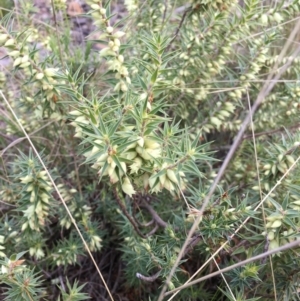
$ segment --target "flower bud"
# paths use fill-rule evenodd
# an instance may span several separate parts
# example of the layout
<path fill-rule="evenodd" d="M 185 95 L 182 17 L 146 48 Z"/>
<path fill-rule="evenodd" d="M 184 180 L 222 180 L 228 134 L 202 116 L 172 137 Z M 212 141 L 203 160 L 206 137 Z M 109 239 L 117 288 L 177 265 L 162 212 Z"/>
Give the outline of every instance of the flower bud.
<path fill-rule="evenodd" d="M 119 46 L 115 45 L 112 47 L 112 51 L 117 52 L 119 51 Z"/>
<path fill-rule="evenodd" d="M 72 110 L 74 111 L 69 112 L 70 115 L 80 116 L 83 114 L 81 112 L 77 110 Z"/>
<path fill-rule="evenodd" d="M 119 180 L 118 176 L 115 170 L 114 169 L 110 176 L 110 182 L 113 184 L 117 183 Z"/>
<path fill-rule="evenodd" d="M 277 220 L 279 220 L 283 218 L 283 216 L 279 213 L 274 213 L 272 214 L 265 219 L 272 222 L 273 222 Z"/>
<path fill-rule="evenodd" d="M 278 162 L 281 162 L 284 156 L 283 154 L 279 154 L 277 158 Z"/>
<path fill-rule="evenodd" d="M 114 46 L 118 46 L 118 48 L 121 44 L 119 39 L 114 39 Z"/>
<path fill-rule="evenodd" d="M 293 156 L 289 155 L 286 155 L 286 159 L 290 165 L 294 164 L 295 160 Z"/>
<path fill-rule="evenodd" d="M 124 61 L 124 56 L 123 55 L 119 55 L 118 57 L 118 61 L 121 63 L 125 62 Z"/>
<path fill-rule="evenodd" d="M 167 179 L 166 179 L 163 186 L 165 186 L 163 187 L 170 191 L 173 191 L 175 189 L 171 181 Z"/>
<path fill-rule="evenodd" d="M 281 161 L 283 162 L 280 162 L 277 166 L 278 170 L 283 173 L 285 173 L 286 172 L 288 168 L 285 162 Z"/>
<path fill-rule="evenodd" d="M 266 14 L 262 14 L 261 16 L 261 20 L 260 21 L 262 25 L 267 25 L 268 23 L 268 15 Z"/>
<path fill-rule="evenodd" d="M 129 166 L 131 170 L 130 174 L 131 173 L 132 174 L 133 173 L 137 173 L 140 169 L 142 165 L 142 159 L 140 157 L 136 157 L 134 160 L 134 163 L 133 164 Z"/>
<path fill-rule="evenodd" d="M 13 51 L 12 51 L 8 53 L 9 55 L 10 56 L 14 58 L 20 55 L 20 52 L 16 50 L 15 50 Z"/>
<path fill-rule="evenodd" d="M 8 39 L 8 35 L 6 34 L 0 34 L 0 45 L 3 45 L 6 40 Z"/>
<path fill-rule="evenodd" d="M 27 61 L 28 62 L 22 63 L 20 63 L 22 64 L 18 66 L 21 68 L 25 68 L 31 65 L 31 63 Z"/>
<path fill-rule="evenodd" d="M 28 55 L 24 55 L 22 58 L 22 63 L 24 63 L 28 62 L 29 58 L 29 56 Z"/>
<path fill-rule="evenodd" d="M 47 68 L 44 70 L 44 74 L 49 77 L 51 77 L 55 76 L 58 70 L 57 68 Z"/>
<path fill-rule="evenodd" d="M 141 147 L 145 146 L 144 145 L 144 138 L 143 137 L 139 137 L 139 141 L 138 139 L 137 144 Z"/>
<path fill-rule="evenodd" d="M 221 126 L 222 122 L 219 118 L 213 116 L 210 118 L 210 122 L 218 128 Z"/>
<path fill-rule="evenodd" d="M 137 152 L 133 151 L 129 151 L 131 152 L 126 152 L 124 155 L 125 158 L 129 160 L 132 160 L 137 157 Z"/>
<path fill-rule="evenodd" d="M 160 147 L 160 144 L 153 139 L 149 138 L 151 137 L 146 137 L 145 140 L 145 148 L 150 149 L 156 149 Z"/>
<path fill-rule="evenodd" d="M 159 186 L 158 183 L 159 185 L 159 181 L 157 181 L 157 177 L 150 176 L 152 177 L 149 178 L 149 182 L 150 188 L 154 188 L 155 186 Z"/>
<path fill-rule="evenodd" d="M 166 180 L 167 179 L 166 174 L 161 174 L 163 175 L 159 176 L 159 180 L 162 186 L 163 186 Z"/>
<path fill-rule="evenodd" d="M 224 110 L 220 110 L 219 113 L 221 116 L 226 117 L 230 117 L 230 113 L 228 111 Z"/>
<path fill-rule="evenodd" d="M 101 57 L 112 56 L 116 56 L 116 53 L 109 48 L 107 47 L 103 48 L 99 53 L 100 58 Z"/>
<path fill-rule="evenodd" d="M 278 228 L 282 225 L 282 221 L 281 220 L 277 220 L 272 223 L 271 228 Z"/>
<path fill-rule="evenodd" d="M 109 26 L 106 28 L 107 33 L 112 33 L 114 29 L 113 27 Z"/>
<path fill-rule="evenodd" d="M 123 192 L 130 196 L 131 197 L 132 195 L 136 193 L 136 192 L 133 187 L 131 183 L 130 184 L 130 180 L 126 177 L 123 181 L 122 188 Z"/>
<path fill-rule="evenodd" d="M 144 173 L 142 177 L 143 181 L 143 185 L 144 189 L 147 189 L 149 185 L 149 175 L 146 173 Z"/>
<path fill-rule="evenodd" d="M 275 237 L 275 235 L 273 231 L 272 231 L 270 232 L 269 232 L 267 236 L 268 238 L 268 240 L 272 241 Z"/>
<path fill-rule="evenodd" d="M 167 176 L 173 183 L 178 184 L 178 180 L 176 176 L 174 171 L 170 169 L 167 169 Z"/>
<path fill-rule="evenodd" d="M 125 32 L 117 31 L 119 32 L 114 33 L 113 36 L 115 38 L 120 38 L 124 36 L 125 34 Z"/>
<path fill-rule="evenodd" d="M 107 15 L 106 14 L 106 9 L 105 8 L 101 8 L 100 10 L 100 14 L 103 16 Z"/>
<path fill-rule="evenodd" d="M 279 247 L 279 244 L 277 240 L 275 239 L 273 240 L 271 240 L 269 246 L 268 250 L 270 251 L 271 250 L 275 249 Z"/>
<path fill-rule="evenodd" d="M 35 76 L 35 77 L 37 80 L 41 80 L 44 76 L 44 74 L 42 73 L 37 73 Z"/>
<path fill-rule="evenodd" d="M 13 46 L 15 42 L 14 39 L 11 39 L 7 40 L 5 44 L 4 45 L 4 46 L 9 47 L 9 46 Z"/>
<path fill-rule="evenodd" d="M 107 160 L 108 156 L 108 155 L 109 154 L 105 153 L 101 155 L 100 155 L 97 160 L 96 162 L 105 162 Z"/>
<path fill-rule="evenodd" d="M 122 174 L 122 176 L 125 172 L 125 175 L 127 171 L 127 167 L 125 162 L 120 162 L 120 164 L 122 168 L 122 170 L 120 170 L 120 174 Z"/>
<path fill-rule="evenodd" d="M 128 91 L 128 88 L 126 84 L 124 83 L 123 82 L 120 86 L 121 91 L 124 92 Z"/>
<path fill-rule="evenodd" d="M 263 170 L 270 170 L 272 166 L 271 164 L 266 164 L 263 166 Z"/>
<path fill-rule="evenodd" d="M 96 4 L 92 4 L 91 7 L 93 10 L 99 10 L 100 8 L 100 6 L 99 5 L 95 3 Z"/>
<path fill-rule="evenodd" d="M 20 178 L 21 182 L 21 183 L 26 184 L 27 184 L 33 181 L 33 179 L 32 175 L 25 175 L 27 176 L 23 177 Z"/>
<path fill-rule="evenodd" d="M 277 12 L 275 12 L 273 16 L 274 20 L 278 23 L 280 23 L 283 19 L 281 15 Z"/>
<path fill-rule="evenodd" d="M 13 66 L 16 67 L 22 63 L 22 58 L 20 57 L 18 57 L 14 62 Z"/>

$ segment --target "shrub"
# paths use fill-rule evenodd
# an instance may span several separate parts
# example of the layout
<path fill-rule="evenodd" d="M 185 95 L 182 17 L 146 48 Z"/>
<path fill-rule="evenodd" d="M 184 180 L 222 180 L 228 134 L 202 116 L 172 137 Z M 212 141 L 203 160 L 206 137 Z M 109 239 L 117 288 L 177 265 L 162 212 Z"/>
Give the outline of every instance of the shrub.
<path fill-rule="evenodd" d="M 0 43 L 4 50 L 7 64 L 0 75 L 2 104 L 1 109 L 1 226 L 0 231 L 1 281 L 6 300 L 106 300 L 116 298 L 124 300 L 160 300 L 170 295 L 180 300 L 298 300 L 299 280 L 297 248 L 299 222 L 300 194 L 297 163 L 299 142 L 299 49 L 296 44 L 300 4 L 296 0 L 271 3 L 254 0 L 242 1 L 129 1 L 124 2 L 87 0 L 87 11 L 71 2 L 51 0 L 51 19 L 42 21 L 36 17 L 37 8 L 31 2 L 19 1 L 13 10 L 1 18 Z M 93 31 L 79 44 L 72 34 L 77 17 L 93 22 Z M 212 273 L 237 263 L 236 267 L 209 279 Z M 203 281 L 200 286 L 182 286 L 196 277 Z M 117 13 L 122 7 L 127 11 L 124 15 Z M 260 260 L 249 262 L 262 253 Z"/>

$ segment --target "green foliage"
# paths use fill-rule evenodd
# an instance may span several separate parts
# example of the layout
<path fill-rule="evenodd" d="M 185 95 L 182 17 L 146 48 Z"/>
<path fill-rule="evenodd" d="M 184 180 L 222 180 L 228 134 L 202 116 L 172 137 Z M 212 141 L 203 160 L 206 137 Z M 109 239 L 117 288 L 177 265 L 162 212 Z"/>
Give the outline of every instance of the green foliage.
<path fill-rule="evenodd" d="M 84 300 L 88 300 L 90 298 L 84 293 L 79 292 L 83 289 L 84 285 L 78 286 L 78 282 L 76 281 L 75 281 L 72 287 L 69 282 L 70 281 L 67 281 L 68 293 L 64 292 L 63 289 L 64 288 L 60 288 L 62 292 L 62 300 L 65 301 L 73 300 L 76 301 Z M 57 299 L 60 300 L 60 299 L 61 298 Z"/>
<path fill-rule="evenodd" d="M 5 257 L 0 263 L 1 265 L 1 272 L 0 276 L 1 282 L 8 286 L 7 290 L 4 295 L 6 295 L 5 300 L 12 300 L 12 299 L 17 301 L 26 300 L 26 301 L 39 300 L 43 290 L 39 287 L 41 284 L 41 277 L 36 274 L 33 269 L 29 269 L 23 264 L 24 260 L 20 259 L 24 254 L 24 252 L 16 255 L 12 255 L 9 259 Z"/>
<path fill-rule="evenodd" d="M 109 300 L 107 289 L 90 259 L 88 249 L 94 257 L 113 296 L 123 300 L 157 300 L 160 288 L 173 267 L 195 219 L 200 216 L 201 221 L 191 239 L 167 288 L 171 290 L 184 284 L 197 271 L 198 278 L 298 239 L 300 201 L 299 168 L 294 166 L 299 157 L 299 57 L 293 58 L 296 43 L 281 57 L 280 52 L 300 11 L 299 0 L 271 3 L 257 0 L 191 1 L 124 1 L 125 16 L 119 20 L 115 12 L 121 8 L 119 1 L 86 0 L 88 11 L 81 17 L 93 22 L 93 31 L 79 46 L 72 38 L 72 9 L 62 0 L 51 2 L 52 23 L 37 21 L 35 15 L 37 8 L 24 0 L 17 4 L 16 11 L 2 16 L 0 27 L 0 45 L 6 51 L 7 67 L 0 72 L 1 104 L 0 111 L 1 143 L 0 194 L 1 198 L 0 247 L 1 264 L 0 283 L 7 300 Z M 292 249 L 241 267 L 202 282 L 201 286 L 182 289 L 176 300 L 299 300 L 299 277 L 297 249 Z M 201 207 L 232 142 L 251 106 L 270 81 L 269 75 L 280 73 L 288 66 L 253 116 L 253 127 L 248 126 L 241 142 L 226 172 L 203 211 Z M 23 129 L 27 133 L 40 156 L 25 139 Z M 260 202 L 268 194 L 263 206 Z M 214 261 L 209 258 L 216 253 Z"/>
<path fill-rule="evenodd" d="M 14 1 L 8 0 L 1 0 L 0 3 L 0 16 L 1 18 L 5 15 L 11 10 L 13 9 L 14 5 Z"/>

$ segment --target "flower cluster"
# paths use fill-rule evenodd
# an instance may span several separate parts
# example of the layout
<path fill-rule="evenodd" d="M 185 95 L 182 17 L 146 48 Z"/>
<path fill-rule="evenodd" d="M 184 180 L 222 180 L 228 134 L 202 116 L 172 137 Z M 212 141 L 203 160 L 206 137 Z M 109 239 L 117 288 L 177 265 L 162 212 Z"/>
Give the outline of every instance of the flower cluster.
<path fill-rule="evenodd" d="M 31 231 L 27 240 L 26 243 L 29 249 L 29 252 L 30 256 L 34 256 L 36 260 L 38 260 L 44 257 L 45 257 L 45 253 L 43 249 L 45 245 L 45 240 L 43 237 L 41 232 L 35 232 Z"/>
<path fill-rule="evenodd" d="M 45 218 L 48 216 L 51 196 L 49 192 L 51 191 L 52 187 L 51 183 L 47 180 L 48 178 L 45 171 L 40 171 L 36 172 L 33 170 L 25 176 L 20 178 L 20 181 L 24 188 L 23 189 L 31 204 L 27 206 L 26 210 L 23 210 L 25 222 L 24 221 L 21 228 L 23 232 L 28 228 L 32 230 L 38 231 L 45 226 Z"/>
<path fill-rule="evenodd" d="M 71 265 L 76 263 L 77 262 L 77 258 L 79 254 L 82 254 L 82 247 L 79 240 L 73 237 L 72 237 L 68 240 L 64 240 L 60 241 L 54 249 L 51 255 L 56 265 L 59 266 L 63 265 L 64 266 L 69 264 Z"/>
<path fill-rule="evenodd" d="M 128 69 L 124 64 L 124 56 L 120 52 L 120 47 L 121 45 L 120 38 L 124 36 L 125 32 L 120 31 L 111 26 L 107 17 L 107 10 L 97 1 L 89 0 L 88 3 L 92 9 L 91 14 L 93 18 L 95 25 L 104 29 L 104 32 L 98 37 L 102 40 L 107 40 L 109 44 L 100 51 L 99 56 L 107 59 L 107 63 L 108 69 L 115 73 L 115 77 L 117 81 L 117 83 L 114 88 L 115 91 L 127 92 L 128 86 L 131 82 L 129 75 Z"/>
<path fill-rule="evenodd" d="M 97 170 L 100 177 L 108 176 L 111 184 L 120 183 L 123 192 L 131 196 L 137 192 L 134 186 L 139 190 L 150 190 L 153 192 L 158 192 L 165 188 L 171 192 L 175 190 L 179 187 L 185 189 L 184 178 L 185 176 L 183 172 L 176 173 L 177 164 L 173 162 L 167 163 L 163 161 L 163 150 L 162 143 L 155 133 L 148 130 L 149 134 L 142 136 L 138 136 L 132 126 L 128 127 L 132 132 L 128 139 L 119 144 L 114 143 L 107 135 L 100 136 L 89 141 L 92 146 L 88 150 L 83 153 L 86 158 L 86 162 L 92 162 L 92 168 Z M 75 137 L 84 137 L 83 128 L 87 128 L 91 125 L 89 120 L 84 116 L 82 112 L 76 110 L 69 113 L 75 118 L 72 124 L 76 129 Z M 86 136 L 89 136 L 88 131 L 86 131 Z M 147 129 L 147 124 L 144 128 Z"/>
<path fill-rule="evenodd" d="M 78 218 L 79 216 L 78 212 L 76 212 L 79 208 L 78 209 L 78 205 L 75 200 L 75 195 L 77 192 L 77 190 L 73 188 L 69 189 L 62 184 L 58 184 L 57 187 L 58 188 L 63 199 L 66 203 L 73 217 L 74 217 Z M 65 228 L 68 229 L 71 227 L 72 223 L 69 216 L 65 214 L 61 214 L 64 216 L 60 221 L 60 225 Z M 80 208 L 81 210 L 87 212 L 86 215 L 89 216 L 90 214 L 90 209 L 88 206 Z M 60 209 L 64 212 L 66 210 L 63 208 Z"/>
<path fill-rule="evenodd" d="M 193 9 L 197 10 L 202 8 L 202 7 L 206 9 L 210 8 L 211 9 L 223 10 L 231 8 L 230 7 L 230 6 L 237 3 L 237 0 L 221 0 L 217 1 L 211 0 L 193 0 Z"/>
<path fill-rule="evenodd" d="M 124 3 L 125 6 L 128 11 L 128 12 L 133 14 L 136 13 L 137 9 L 138 9 L 138 5 L 136 0 L 125 0 Z"/>
<path fill-rule="evenodd" d="M 55 8 L 59 10 L 65 10 L 66 8 L 66 0 L 54 0 L 53 3 Z"/>
<path fill-rule="evenodd" d="M 284 244 L 290 242 L 294 241 L 296 239 L 300 239 L 295 236 L 295 232 L 293 228 L 290 227 L 289 226 L 287 230 L 283 223 L 284 219 L 284 215 L 278 212 L 274 212 L 265 219 L 267 220 L 266 227 L 266 231 L 263 232 L 262 235 L 266 236 L 269 242 L 268 250 L 269 249 L 270 250 L 278 248 L 279 246 Z"/>
<path fill-rule="evenodd" d="M 33 77 L 34 87 L 38 92 L 38 90 L 42 91 L 45 98 L 50 104 L 51 109 L 54 110 L 55 109 L 55 105 L 58 100 L 60 96 L 60 90 L 56 87 L 60 84 L 64 84 L 64 81 L 58 79 L 59 69 L 51 67 L 41 67 L 37 65 L 34 59 L 34 50 L 32 54 L 28 46 L 29 45 L 23 46 L 23 43 L 29 43 L 32 38 L 33 32 L 31 32 L 26 36 L 25 36 L 21 42 L 21 35 L 16 38 L 7 33 L 0 34 L 0 46 L 3 46 L 7 49 L 9 57 L 13 60 L 13 67 L 17 70 L 23 70 L 28 77 Z"/>
<path fill-rule="evenodd" d="M 240 125 L 240 120 L 230 120 L 230 118 L 234 112 L 235 108 L 235 105 L 231 102 L 226 102 L 224 103 L 218 102 L 217 105 L 216 113 L 211 116 L 208 123 L 203 126 L 204 131 L 209 133 L 212 129 L 216 128 L 217 130 L 221 130 L 221 126 L 223 129 L 229 128 L 231 130 L 236 129 L 236 127 Z"/>
<path fill-rule="evenodd" d="M 92 167 L 99 170 L 100 177 L 108 175 L 112 184 L 122 181 L 122 190 L 127 194 L 131 196 L 135 193 L 135 191 L 130 181 L 128 176 L 136 177 L 142 177 L 144 180 L 144 188 L 147 188 L 149 183 L 149 176 L 145 173 L 140 172 L 142 168 L 147 166 L 161 156 L 161 147 L 159 143 L 154 140 L 151 136 L 146 137 L 138 137 L 136 141 L 129 144 L 123 153 L 120 154 L 116 145 L 109 147 L 107 152 L 101 153 L 96 159 Z M 100 140 L 94 140 L 95 145 L 90 152 L 84 154 L 88 159 L 100 151 L 101 145 L 104 143 Z M 118 160 L 118 156 L 119 156 L 133 163 L 126 163 Z"/>

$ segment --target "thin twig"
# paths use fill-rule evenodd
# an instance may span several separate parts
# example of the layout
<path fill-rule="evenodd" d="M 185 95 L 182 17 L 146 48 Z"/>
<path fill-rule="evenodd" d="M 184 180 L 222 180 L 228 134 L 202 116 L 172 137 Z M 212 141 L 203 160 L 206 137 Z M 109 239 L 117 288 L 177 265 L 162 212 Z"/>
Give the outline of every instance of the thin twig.
<path fill-rule="evenodd" d="M 195 284 L 199 283 L 203 281 L 219 275 L 226 272 L 230 271 L 238 267 L 243 266 L 250 263 L 255 261 L 272 255 L 292 248 L 295 247 L 299 247 L 299 240 L 298 242 L 297 240 L 280 247 L 258 255 L 240 262 L 220 270 L 200 278 L 196 280 L 190 282 L 168 292 L 163 295 L 166 296 L 174 293 L 178 291 L 191 286 Z"/>
<path fill-rule="evenodd" d="M 159 276 L 161 272 L 161 270 L 159 271 L 153 275 L 151 276 L 145 276 L 139 273 L 136 273 L 136 277 L 147 282 L 154 282 Z"/>
<path fill-rule="evenodd" d="M 127 210 L 125 206 L 119 197 L 116 187 L 113 187 L 113 193 L 118 204 L 123 213 L 127 218 L 134 228 L 137 234 L 143 238 L 147 238 L 146 237 L 139 229 L 138 226 L 132 217 Z"/>
<path fill-rule="evenodd" d="M 199 242 L 200 240 L 201 242 L 202 238 L 200 235 L 195 235 L 197 236 L 192 237 L 190 241 L 189 245 L 186 249 L 184 255 L 183 253 L 183 257 L 185 257 L 185 255 L 189 253 Z"/>
<path fill-rule="evenodd" d="M 258 137 L 266 135 L 271 135 L 276 133 L 280 133 L 287 129 L 290 130 L 296 130 L 300 128 L 300 123 L 295 124 L 297 125 L 293 125 L 289 127 L 283 127 L 281 128 L 268 131 L 261 132 L 257 133 L 254 134 L 255 137 Z M 253 135 L 251 134 L 246 134 L 248 135 L 244 135 L 242 139 L 244 140 L 247 139 L 252 139 L 253 137 Z"/>
<path fill-rule="evenodd" d="M 151 205 L 146 202 L 147 201 L 142 200 L 140 206 L 146 208 L 147 210 L 151 215 L 154 221 L 160 226 L 164 228 L 166 228 L 168 225 L 169 224 L 162 220 L 162 219 L 152 207 Z"/>
<path fill-rule="evenodd" d="M 144 223 L 141 223 L 136 217 L 136 209 L 138 206 L 136 203 L 137 201 L 135 196 L 134 195 L 133 199 L 135 203 L 134 203 L 133 210 L 133 217 L 136 223 L 141 227 L 148 227 L 154 224 L 155 221 L 153 219 L 148 222 Z"/>
<path fill-rule="evenodd" d="M 165 6 L 165 7 L 162 20 L 162 27 L 164 25 L 166 17 L 168 5 L 168 0 L 166 0 L 164 4 Z"/>
<path fill-rule="evenodd" d="M 59 36 L 58 32 L 59 33 L 57 20 L 56 15 L 55 7 L 54 2 L 55 1 L 51 0 L 52 9 L 53 13 L 53 17 L 55 26 L 55 31 L 58 45 L 60 61 L 61 61 L 61 66 L 65 66 L 62 53 L 61 45 L 59 41 Z"/>
<path fill-rule="evenodd" d="M 168 46 L 168 50 L 170 48 L 172 43 L 176 38 L 181 28 L 186 17 L 188 12 L 192 10 L 192 7 L 188 7 L 183 14 L 183 15 L 179 24 L 178 28 L 177 28 L 174 36 L 171 40 Z"/>

